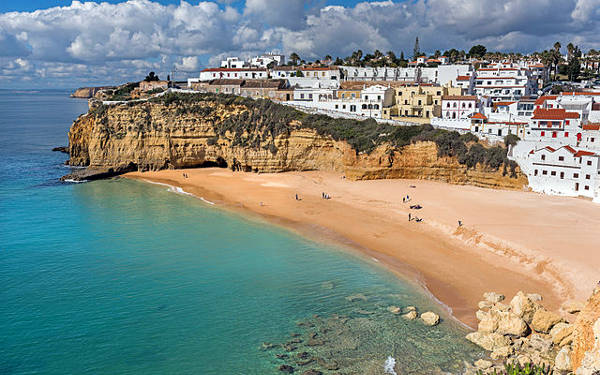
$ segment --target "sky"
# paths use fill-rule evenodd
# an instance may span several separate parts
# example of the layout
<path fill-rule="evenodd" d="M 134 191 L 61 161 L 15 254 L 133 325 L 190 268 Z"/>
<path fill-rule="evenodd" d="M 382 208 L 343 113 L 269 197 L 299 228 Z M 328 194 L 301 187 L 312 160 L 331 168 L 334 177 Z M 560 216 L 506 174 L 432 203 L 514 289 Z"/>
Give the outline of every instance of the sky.
<path fill-rule="evenodd" d="M 0 88 L 72 88 L 82 86 L 111 84 L 142 79 L 150 71 L 155 71 L 163 78 L 172 73 L 178 79 L 196 76 L 201 69 L 218 65 L 220 60 L 227 56 L 249 57 L 266 52 L 297 53 L 306 60 L 321 59 L 326 55 L 345 57 L 360 48 L 366 53 L 377 49 L 411 56 L 415 38 L 419 36 L 421 51 L 428 53 L 454 48 L 467 50 L 475 44 L 482 44 L 492 51 L 510 51 L 526 53 L 548 49 L 558 40 L 564 47 L 571 41 L 585 52 L 592 48 L 600 49 L 600 0 L 401 0 L 370 1 L 350 0 L 110 0 L 102 1 L 40 0 L 0 0 Z"/>

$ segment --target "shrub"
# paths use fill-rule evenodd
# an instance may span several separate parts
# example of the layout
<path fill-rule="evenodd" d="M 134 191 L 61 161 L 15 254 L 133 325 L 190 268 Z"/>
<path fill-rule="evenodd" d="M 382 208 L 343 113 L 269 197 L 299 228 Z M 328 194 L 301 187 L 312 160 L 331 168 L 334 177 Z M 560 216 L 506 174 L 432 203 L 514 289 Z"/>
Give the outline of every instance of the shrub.
<path fill-rule="evenodd" d="M 517 135 L 511 134 L 509 134 L 504 137 L 504 143 L 507 148 L 509 145 L 513 146 L 517 144 L 517 143 L 520 139 Z"/>
<path fill-rule="evenodd" d="M 469 133 L 462 134 L 460 137 L 463 142 L 468 143 L 475 142 L 475 143 L 479 141 L 479 138 L 475 135 L 473 133 L 467 132 Z"/>

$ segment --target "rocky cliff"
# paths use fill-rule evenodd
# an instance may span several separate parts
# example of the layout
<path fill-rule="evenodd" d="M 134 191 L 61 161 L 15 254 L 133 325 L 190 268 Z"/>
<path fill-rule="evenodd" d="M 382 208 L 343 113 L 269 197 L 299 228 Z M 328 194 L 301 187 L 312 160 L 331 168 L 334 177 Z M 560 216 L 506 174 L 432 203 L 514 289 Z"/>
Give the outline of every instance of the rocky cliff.
<path fill-rule="evenodd" d="M 470 170 L 452 157 L 438 157 L 436 144 L 432 142 L 420 142 L 399 147 L 384 142 L 366 152 L 359 152 L 346 141 L 326 133 L 306 119 L 297 116 L 286 107 L 269 104 L 268 109 L 258 106 L 250 108 L 246 99 L 225 101 L 207 100 L 191 103 L 171 101 L 142 102 L 110 106 L 97 106 L 87 114 L 81 116 L 74 122 L 69 133 L 70 166 L 87 166 L 92 173 L 115 174 L 131 170 L 149 170 L 209 166 L 223 166 L 236 170 L 268 172 L 323 170 L 344 173 L 351 179 L 407 178 L 439 180 L 451 183 L 510 189 L 520 189 L 527 184 L 526 178 L 517 170 L 513 177 L 502 168 L 495 170 L 478 165 Z M 68 176 L 76 179 L 82 176 Z"/>
<path fill-rule="evenodd" d="M 84 87 L 76 89 L 71 95 L 71 97 L 76 98 L 81 98 L 88 99 L 93 97 L 98 91 L 110 88 L 109 86 L 105 86 L 101 87 Z"/>
<path fill-rule="evenodd" d="M 600 374 L 600 286 L 596 288 L 584 307 L 579 314 L 574 324 L 573 341 L 572 345 L 573 349 L 571 359 L 576 375 L 589 375 Z"/>

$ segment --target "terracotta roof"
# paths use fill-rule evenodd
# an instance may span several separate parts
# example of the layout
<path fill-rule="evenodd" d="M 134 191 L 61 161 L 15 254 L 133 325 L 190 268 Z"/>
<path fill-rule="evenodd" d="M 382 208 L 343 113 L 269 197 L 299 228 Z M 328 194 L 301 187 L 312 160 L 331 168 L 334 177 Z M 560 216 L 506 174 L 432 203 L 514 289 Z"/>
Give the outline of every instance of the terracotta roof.
<path fill-rule="evenodd" d="M 276 80 L 246 80 L 243 85 L 242 87 L 245 88 L 284 88 L 286 83 L 286 80 L 280 79 Z"/>
<path fill-rule="evenodd" d="M 530 64 L 529 67 L 539 68 L 543 68 L 545 67 L 544 65 L 540 63 L 535 63 L 537 64 Z"/>
<path fill-rule="evenodd" d="M 545 149 L 549 150 L 549 151 L 553 152 L 557 151 L 555 149 L 549 146 L 546 146 Z"/>
<path fill-rule="evenodd" d="M 565 148 L 565 149 L 573 154 L 577 153 L 575 152 L 577 151 L 570 146 L 567 145 L 562 147 Z"/>
<path fill-rule="evenodd" d="M 495 106 L 507 106 L 516 103 L 515 101 L 499 101 L 494 103 Z"/>
<path fill-rule="evenodd" d="M 597 155 L 593 152 L 580 150 L 574 155 L 575 157 L 588 156 L 593 156 Z"/>
<path fill-rule="evenodd" d="M 473 100 L 477 100 L 477 97 L 475 96 L 467 96 L 449 95 L 444 95 L 443 97 L 442 95 L 442 100 L 465 100 L 465 101 L 469 100 L 469 101 Z"/>
<path fill-rule="evenodd" d="M 583 130 L 600 130 L 600 123 L 587 123 L 589 124 L 585 124 L 582 126 Z"/>
<path fill-rule="evenodd" d="M 574 119 L 579 119 L 579 114 L 575 112 L 568 112 L 564 109 L 560 108 L 546 109 L 540 108 L 535 110 L 534 111 L 534 115 L 531 119 L 553 119 L 557 120 Z"/>
<path fill-rule="evenodd" d="M 477 119 L 481 119 L 486 120 L 487 118 L 486 116 L 480 113 L 475 113 L 472 117 L 472 118 Z"/>
<path fill-rule="evenodd" d="M 466 81 L 470 80 L 471 76 L 466 75 L 462 76 L 461 75 L 457 76 L 457 81 L 461 81 L 465 80 Z"/>
<path fill-rule="evenodd" d="M 209 85 L 215 86 L 216 85 L 235 85 L 240 86 L 244 83 L 244 79 L 216 79 L 209 82 Z"/>
<path fill-rule="evenodd" d="M 546 100 L 554 100 L 558 97 L 555 95 L 549 95 L 545 96 L 542 96 L 537 99 L 534 104 L 537 105 L 543 105 Z"/>
<path fill-rule="evenodd" d="M 561 96 L 574 96 L 572 95 L 579 96 L 596 96 L 600 95 L 600 92 L 561 92 Z"/>

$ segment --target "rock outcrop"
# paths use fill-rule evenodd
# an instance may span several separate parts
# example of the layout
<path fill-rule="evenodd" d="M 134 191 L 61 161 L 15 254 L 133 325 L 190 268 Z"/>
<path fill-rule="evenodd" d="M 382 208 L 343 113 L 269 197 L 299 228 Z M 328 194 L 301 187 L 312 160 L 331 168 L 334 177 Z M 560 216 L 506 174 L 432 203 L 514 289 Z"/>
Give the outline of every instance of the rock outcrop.
<path fill-rule="evenodd" d="M 260 113 L 260 107 L 248 108 L 242 101 L 229 103 L 206 100 L 197 103 L 157 102 L 145 102 L 106 106 L 92 106 L 90 112 L 77 119 L 69 131 L 69 164 L 107 171 L 149 170 L 209 166 L 221 166 L 243 171 L 272 172 L 318 170 L 341 172 L 349 179 L 403 178 L 436 180 L 456 184 L 467 184 L 485 187 L 509 189 L 522 189 L 527 183 L 526 177 L 517 169 L 515 179 L 501 169 L 495 171 L 480 165 L 469 169 L 454 157 L 439 157 L 435 142 L 421 142 L 398 148 L 383 143 L 369 153 L 358 152 L 348 143 L 316 130 L 315 126 L 296 120 L 289 121 L 283 130 L 278 128 L 265 131 L 265 124 L 269 124 L 271 113 Z M 231 123 L 247 117 L 249 125 L 237 124 L 234 132 Z"/>
<path fill-rule="evenodd" d="M 475 363 L 475 367 L 484 373 L 502 372 L 504 362 L 517 363 L 521 365 L 532 364 L 546 368 L 550 367 L 559 372 L 571 370 L 571 345 L 573 334 L 573 325 L 565 322 L 561 317 L 554 313 L 547 311 L 541 304 L 541 296 L 534 294 L 527 294 L 519 292 L 511 299 L 510 304 L 503 304 L 504 296 L 494 293 L 485 293 L 484 300 L 479 303 L 480 310 L 476 312 L 479 323 L 478 330 L 467 335 L 468 340 L 490 352 L 490 358 L 500 362 L 493 365 L 482 368 Z"/>
<path fill-rule="evenodd" d="M 76 89 L 71 95 L 71 97 L 76 98 L 80 98 L 87 99 L 91 98 L 98 92 L 105 89 L 112 88 L 108 86 L 104 86 L 102 87 L 84 87 Z"/>
<path fill-rule="evenodd" d="M 600 373 L 600 285 L 595 290 L 577 317 L 574 323 L 571 362 L 576 375 L 594 375 Z"/>

